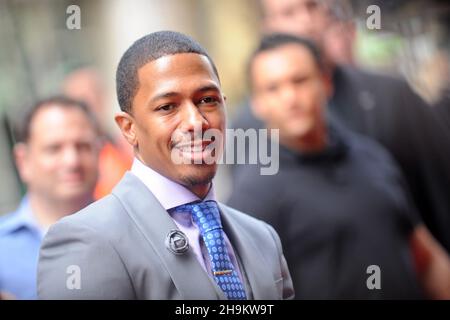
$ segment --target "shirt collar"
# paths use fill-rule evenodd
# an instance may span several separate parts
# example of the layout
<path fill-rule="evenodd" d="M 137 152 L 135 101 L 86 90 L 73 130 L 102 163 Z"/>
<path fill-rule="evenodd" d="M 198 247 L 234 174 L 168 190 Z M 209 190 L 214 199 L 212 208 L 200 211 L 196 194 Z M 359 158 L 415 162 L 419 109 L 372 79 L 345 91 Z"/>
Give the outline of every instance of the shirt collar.
<path fill-rule="evenodd" d="M 38 223 L 35 218 L 33 214 L 28 195 L 25 195 L 21 201 L 16 211 L 6 216 L 0 220 L 0 233 L 10 233 L 15 231 L 23 227 L 29 229 L 38 233 L 42 238 L 45 232 L 45 231 Z"/>
<path fill-rule="evenodd" d="M 197 201 L 216 200 L 215 197 L 214 186 L 212 185 L 208 193 L 204 199 L 201 199 L 183 186 L 165 177 L 144 164 L 139 159 L 135 158 L 131 167 L 131 171 L 136 177 L 140 179 L 153 194 L 161 204 L 165 210 L 167 210 L 190 202 Z"/>

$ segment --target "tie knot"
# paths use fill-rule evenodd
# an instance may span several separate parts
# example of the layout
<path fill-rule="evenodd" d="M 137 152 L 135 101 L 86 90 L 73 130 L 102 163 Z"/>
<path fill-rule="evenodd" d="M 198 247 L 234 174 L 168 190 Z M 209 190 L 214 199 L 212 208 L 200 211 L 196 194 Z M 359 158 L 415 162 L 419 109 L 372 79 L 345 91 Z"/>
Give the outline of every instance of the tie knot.
<path fill-rule="evenodd" d="M 199 229 L 202 234 L 209 232 L 216 229 L 221 229 L 222 227 L 219 210 L 216 202 L 211 200 L 206 201 L 190 203 L 177 207 L 174 211 L 187 211 L 191 213 L 193 221 L 197 225 Z"/>

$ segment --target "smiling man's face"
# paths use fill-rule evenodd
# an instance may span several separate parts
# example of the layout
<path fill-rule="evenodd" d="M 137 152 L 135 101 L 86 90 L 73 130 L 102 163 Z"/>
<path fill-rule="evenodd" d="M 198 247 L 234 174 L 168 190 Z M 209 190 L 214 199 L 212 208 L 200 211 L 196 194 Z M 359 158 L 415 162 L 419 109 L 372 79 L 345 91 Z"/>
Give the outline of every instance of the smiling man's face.
<path fill-rule="evenodd" d="M 131 114 L 121 113 L 116 116 L 116 120 L 126 138 L 135 148 L 138 159 L 151 168 L 166 177 L 191 189 L 195 186 L 209 184 L 215 174 L 217 167 L 216 163 L 208 164 L 201 160 L 208 156 L 205 147 L 212 141 L 205 141 L 200 137 L 194 136 L 194 132 L 201 134 L 209 129 L 215 129 L 223 135 L 225 127 L 225 120 L 224 97 L 221 91 L 219 81 L 210 62 L 205 56 L 194 53 L 182 53 L 162 57 L 145 64 L 138 71 L 139 88 L 133 100 Z M 184 158 L 184 164 L 178 164 L 173 161 L 174 152 Z M 224 147 L 221 140 L 220 148 Z"/>
<path fill-rule="evenodd" d="M 30 126 L 30 136 L 27 142 L 18 144 L 16 148 L 16 155 L 20 173 L 30 192 L 38 195 L 42 198 L 52 202 L 81 201 L 91 197 L 97 179 L 99 147 L 100 145 L 97 132 L 92 123 L 84 113 L 76 108 L 64 107 L 57 104 L 51 104 L 41 108 L 32 119 Z"/>

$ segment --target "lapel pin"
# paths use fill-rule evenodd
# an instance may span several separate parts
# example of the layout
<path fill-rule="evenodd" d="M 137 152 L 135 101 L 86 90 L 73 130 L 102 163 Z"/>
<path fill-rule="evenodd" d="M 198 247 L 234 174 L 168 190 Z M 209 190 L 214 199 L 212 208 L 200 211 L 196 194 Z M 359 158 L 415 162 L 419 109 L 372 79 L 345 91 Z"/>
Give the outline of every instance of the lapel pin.
<path fill-rule="evenodd" d="M 166 237 L 165 244 L 167 249 L 171 252 L 176 255 L 180 255 L 185 253 L 189 248 L 189 242 L 187 237 L 182 231 L 178 230 L 171 230 Z"/>

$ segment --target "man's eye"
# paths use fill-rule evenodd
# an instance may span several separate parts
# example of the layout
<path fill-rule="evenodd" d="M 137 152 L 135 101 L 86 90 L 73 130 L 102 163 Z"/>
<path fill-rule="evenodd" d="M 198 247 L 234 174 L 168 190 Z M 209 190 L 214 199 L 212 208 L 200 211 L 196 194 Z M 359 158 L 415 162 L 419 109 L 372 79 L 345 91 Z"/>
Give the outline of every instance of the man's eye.
<path fill-rule="evenodd" d="M 93 145 L 89 143 L 80 143 L 77 145 L 77 149 L 80 151 L 91 151 L 93 149 Z"/>
<path fill-rule="evenodd" d="M 297 77 L 295 78 L 291 81 L 295 84 L 301 84 L 305 82 L 307 82 L 305 81 L 309 79 L 306 77 Z"/>
<path fill-rule="evenodd" d="M 161 111 L 168 111 L 172 110 L 175 106 L 172 104 L 166 104 L 168 105 L 164 105 L 157 108 L 157 111 L 163 110 Z"/>
<path fill-rule="evenodd" d="M 206 97 L 202 98 L 199 102 L 201 104 L 214 104 L 218 102 L 218 99 L 214 97 Z"/>
<path fill-rule="evenodd" d="M 62 148 L 58 145 L 53 145 L 46 147 L 45 150 L 47 153 L 55 153 L 57 152 Z"/>

